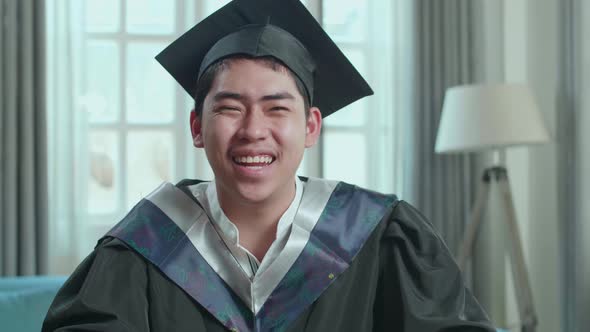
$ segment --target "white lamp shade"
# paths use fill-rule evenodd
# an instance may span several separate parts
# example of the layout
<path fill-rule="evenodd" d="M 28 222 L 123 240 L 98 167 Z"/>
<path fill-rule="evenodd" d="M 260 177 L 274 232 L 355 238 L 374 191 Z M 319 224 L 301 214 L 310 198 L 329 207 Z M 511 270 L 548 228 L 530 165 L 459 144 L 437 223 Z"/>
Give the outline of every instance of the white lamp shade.
<path fill-rule="evenodd" d="M 435 151 L 439 153 L 465 152 L 496 148 L 515 145 L 540 143 L 549 141 L 549 135 L 530 91 L 525 85 L 517 84 L 500 84 L 496 85 L 468 85 L 449 88 L 446 92 L 437 137 Z"/>

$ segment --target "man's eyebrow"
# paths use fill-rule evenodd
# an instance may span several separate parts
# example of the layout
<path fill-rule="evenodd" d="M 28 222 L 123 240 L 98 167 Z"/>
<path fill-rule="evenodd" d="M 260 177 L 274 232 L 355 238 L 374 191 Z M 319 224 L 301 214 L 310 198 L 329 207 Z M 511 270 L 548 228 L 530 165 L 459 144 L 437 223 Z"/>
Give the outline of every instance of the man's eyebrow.
<path fill-rule="evenodd" d="M 238 93 L 226 91 L 222 91 L 217 93 L 213 96 L 213 100 L 217 102 L 218 101 L 225 99 L 229 99 L 242 100 L 246 98 L 242 95 Z"/>
<path fill-rule="evenodd" d="M 287 92 L 280 92 L 275 94 L 267 95 L 264 96 L 260 99 L 263 101 L 277 100 L 288 99 L 294 100 L 295 98 L 293 95 Z"/>
<path fill-rule="evenodd" d="M 239 93 L 228 91 L 220 91 L 213 96 L 213 101 L 217 102 L 224 99 L 232 99 L 236 100 L 241 101 L 248 99 L 247 97 Z M 284 100 L 284 99 L 295 100 L 294 96 L 288 92 L 278 92 L 270 95 L 266 95 L 260 98 L 261 101 Z"/>

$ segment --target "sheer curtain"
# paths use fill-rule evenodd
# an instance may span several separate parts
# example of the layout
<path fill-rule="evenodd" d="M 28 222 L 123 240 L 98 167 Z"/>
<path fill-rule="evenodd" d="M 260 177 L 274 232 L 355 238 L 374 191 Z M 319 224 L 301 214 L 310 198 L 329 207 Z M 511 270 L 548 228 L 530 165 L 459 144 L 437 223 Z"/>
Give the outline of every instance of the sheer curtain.
<path fill-rule="evenodd" d="M 64 2 L 49 0 L 47 7 L 49 147 L 50 256 L 53 273 L 68 273 L 91 251 L 97 239 L 122 217 L 135 202 L 162 181 L 176 181 L 186 177 L 210 179 L 212 174 L 203 153 L 192 147 L 187 122 L 191 101 L 157 65 L 152 57 L 194 23 L 229 1 L 208 0 L 142 1 L 93 0 Z M 342 180 L 383 192 L 395 193 L 402 198 L 410 198 L 412 185 L 405 171 L 413 127 L 407 124 L 412 111 L 416 59 L 412 51 L 415 46 L 414 3 L 409 0 L 305 0 L 304 2 L 375 90 L 375 95 L 358 102 L 326 119 L 322 139 L 319 146 L 307 152 L 299 174 Z M 150 154 L 163 157 L 146 159 Z"/>
<path fill-rule="evenodd" d="M 162 181 L 174 181 L 188 177 L 210 179 L 212 174 L 202 151 L 192 148 L 187 123 L 191 101 L 157 65 L 153 59 L 155 54 L 189 27 L 228 1 L 203 1 L 177 0 L 168 2 L 106 1 L 91 0 L 76 2 L 49 0 L 47 6 L 48 74 L 48 119 L 50 234 L 53 272 L 68 272 L 92 249 L 96 240 L 124 215 L 133 204 Z M 304 2 L 375 90 L 375 94 L 327 118 L 320 145 L 307 153 L 300 174 L 342 180 L 379 191 L 394 193 L 416 205 L 433 220 L 453 249 L 458 243 L 469 198 L 469 163 L 457 157 L 442 159 L 433 155 L 433 146 L 444 87 L 470 80 L 469 68 L 457 61 L 469 61 L 470 35 L 464 35 L 470 28 L 471 6 L 464 1 L 429 2 L 373 0 L 306 0 Z"/>
<path fill-rule="evenodd" d="M 402 97 L 408 94 L 412 88 L 409 84 L 411 76 L 409 46 L 411 42 L 411 25 L 412 19 L 409 13 L 411 6 L 409 1 L 365 0 L 323 0 L 321 22 L 326 30 L 372 87 L 375 94 L 355 103 L 325 119 L 321 144 L 322 158 L 321 176 L 353 183 L 360 186 L 384 192 L 395 193 L 401 197 L 405 196 L 402 172 L 403 159 L 400 147 L 405 144 L 404 138 L 407 134 L 407 127 L 402 126 L 400 119 L 409 109 L 408 99 Z"/>
<path fill-rule="evenodd" d="M 431 220 L 446 241 L 452 252 L 456 252 L 462 237 L 472 200 L 472 190 L 475 164 L 472 157 L 435 155 L 434 146 L 445 89 L 451 86 L 477 81 L 477 63 L 478 51 L 476 19 L 480 13 L 480 5 L 469 0 L 422 1 L 408 0 L 384 1 L 324 0 L 322 18 L 324 27 L 374 89 L 375 95 L 360 101 L 326 119 L 322 144 L 323 177 L 347 181 L 375 190 L 394 193 L 414 205 Z"/>
<path fill-rule="evenodd" d="M 324 27 L 374 89 L 375 95 L 360 101 L 326 119 L 322 144 L 323 176 L 348 181 L 375 190 L 394 193 L 413 204 L 429 218 L 444 237 L 451 250 L 455 252 L 460 242 L 471 204 L 472 180 L 479 175 L 473 174 L 474 162 L 471 157 L 434 155 L 434 146 L 445 89 L 450 86 L 471 83 L 477 80 L 478 45 L 477 40 L 477 18 L 480 13 L 479 3 L 468 0 L 422 1 L 408 0 L 385 1 L 353 0 L 324 0 L 322 18 Z"/>
<path fill-rule="evenodd" d="M 48 119 L 47 124 L 48 173 L 49 219 L 49 238 L 50 274 L 67 273 L 78 264 L 82 256 L 78 254 L 78 246 L 84 224 L 78 222 L 83 220 L 83 207 L 75 189 L 82 176 L 82 168 L 80 164 L 79 149 L 84 143 L 85 135 L 83 135 L 85 128 L 84 114 L 77 103 L 81 85 L 81 65 L 78 53 L 82 45 L 82 31 L 76 14 L 80 12 L 80 2 L 64 2 L 56 0 L 48 0 L 46 8 L 46 26 L 47 50 L 46 54 L 47 82 L 46 86 Z"/>
<path fill-rule="evenodd" d="M 93 0 L 64 2 L 49 0 L 47 7 L 48 132 L 51 273 L 68 273 L 91 251 L 97 239 L 122 217 L 135 202 L 162 181 L 174 182 L 186 177 L 210 179 L 212 174 L 202 152 L 192 147 L 187 122 L 191 101 L 157 65 L 152 59 L 159 50 L 195 23 L 227 2 L 214 0 L 201 1 L 177 0 L 164 3 L 157 1 L 103 1 Z M 409 93 L 407 57 L 402 50 L 410 40 L 406 34 L 410 20 L 401 9 L 408 8 L 406 1 L 362 1 L 306 0 L 304 4 L 321 20 L 328 31 L 373 87 L 376 94 L 327 119 L 322 144 L 306 153 L 299 175 L 336 178 L 381 191 L 402 193 L 401 156 L 396 154 L 403 141 L 404 129 L 396 118 L 408 108 L 398 102 L 400 96 Z M 164 156 L 160 158 L 141 159 L 147 155 Z"/>
<path fill-rule="evenodd" d="M 185 177 L 211 178 L 211 172 L 202 152 L 192 148 L 188 123 L 188 113 L 191 108 L 191 102 L 154 60 L 154 56 L 188 27 L 226 2 L 213 0 L 195 2 L 190 0 L 160 1 L 136 1 L 108 0 L 64 1 L 48 0 L 46 13 L 48 122 L 48 165 L 49 197 L 50 273 L 69 273 L 92 249 L 100 237 L 113 225 L 141 198 L 163 181 L 175 182 Z"/>

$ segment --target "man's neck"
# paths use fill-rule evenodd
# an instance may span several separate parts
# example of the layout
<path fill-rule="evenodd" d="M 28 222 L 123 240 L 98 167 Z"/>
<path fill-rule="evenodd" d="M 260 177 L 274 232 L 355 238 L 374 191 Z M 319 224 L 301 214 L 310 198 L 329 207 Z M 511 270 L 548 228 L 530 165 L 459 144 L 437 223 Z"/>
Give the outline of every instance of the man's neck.
<path fill-rule="evenodd" d="M 239 240 L 240 244 L 251 252 L 261 261 L 276 237 L 278 223 L 281 217 L 289 207 L 295 197 L 296 193 L 295 180 L 291 186 L 285 186 L 284 192 L 279 193 L 272 195 L 266 200 L 259 202 L 246 202 L 224 194 L 218 186 L 217 193 L 219 204 L 224 213 L 231 222 L 235 224 L 239 231 L 240 236 Z"/>

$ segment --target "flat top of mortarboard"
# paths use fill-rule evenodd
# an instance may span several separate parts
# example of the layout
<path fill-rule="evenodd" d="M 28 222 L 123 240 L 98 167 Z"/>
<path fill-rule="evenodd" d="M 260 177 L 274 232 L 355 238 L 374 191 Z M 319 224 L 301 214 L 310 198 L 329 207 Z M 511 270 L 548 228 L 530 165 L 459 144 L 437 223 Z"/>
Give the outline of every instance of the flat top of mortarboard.
<path fill-rule="evenodd" d="M 264 25 L 268 24 L 278 27 L 297 39 L 307 51 L 301 54 L 307 54 L 294 59 L 290 53 L 279 49 L 271 50 L 273 56 L 285 63 L 295 61 L 304 67 L 315 68 L 311 74 L 313 78 L 312 105 L 318 107 L 324 117 L 363 97 L 373 94 L 371 88 L 306 8 L 299 0 L 234 0 L 200 22 L 176 40 L 156 56 L 157 61 L 165 68 L 190 95 L 194 97 L 200 68 L 206 56 L 215 58 L 216 54 L 208 54 L 214 45 L 225 37 L 249 26 Z M 299 76 L 302 70 L 286 65 Z M 241 46 L 235 44 L 234 49 L 239 50 Z"/>

